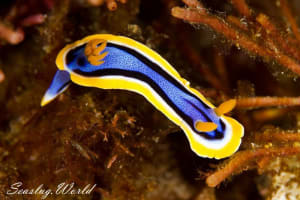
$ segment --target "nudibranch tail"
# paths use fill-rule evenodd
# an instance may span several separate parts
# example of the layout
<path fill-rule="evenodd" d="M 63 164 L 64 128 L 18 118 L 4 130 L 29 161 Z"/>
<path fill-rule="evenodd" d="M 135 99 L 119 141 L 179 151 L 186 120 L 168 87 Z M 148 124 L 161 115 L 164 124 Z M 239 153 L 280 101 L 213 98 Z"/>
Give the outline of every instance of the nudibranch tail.
<path fill-rule="evenodd" d="M 232 155 L 238 148 L 244 133 L 244 129 L 242 125 L 232 118 L 223 115 L 232 110 L 236 104 L 236 100 L 230 100 L 223 103 L 217 108 L 212 104 L 198 91 L 190 87 L 189 82 L 180 76 L 178 72 L 163 58 L 158 54 L 146 46 L 129 38 L 106 34 L 99 34 L 86 37 L 67 46 L 60 51 L 56 59 L 56 63 L 59 70 L 45 96 L 42 102 L 42 106 L 47 103 L 64 90 L 70 81 L 82 86 L 93 87 L 104 89 L 122 89 L 132 91 L 142 95 L 169 119 L 182 128 L 188 139 L 192 150 L 198 155 L 202 157 L 215 158 L 219 159 Z"/>
<path fill-rule="evenodd" d="M 71 83 L 70 76 L 69 72 L 60 70 L 58 70 L 55 75 L 50 86 L 44 95 L 41 102 L 41 106 L 44 106 L 50 102 L 57 97 L 60 93 L 64 92 Z"/>

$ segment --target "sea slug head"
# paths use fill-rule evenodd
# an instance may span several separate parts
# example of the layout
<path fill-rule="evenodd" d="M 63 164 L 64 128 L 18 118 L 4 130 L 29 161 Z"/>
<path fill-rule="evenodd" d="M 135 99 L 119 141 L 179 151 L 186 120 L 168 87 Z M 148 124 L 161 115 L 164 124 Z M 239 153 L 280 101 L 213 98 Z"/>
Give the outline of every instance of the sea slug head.
<path fill-rule="evenodd" d="M 87 38 L 68 45 L 61 50 L 58 55 L 56 61 L 57 66 L 59 70 L 56 73 L 52 81 L 41 102 L 41 107 L 47 104 L 57 97 L 61 93 L 66 90 L 71 83 L 72 75 L 77 70 L 83 70 L 92 71 L 96 69 L 100 66 L 105 62 L 105 58 L 108 52 L 103 51 L 106 49 L 107 41 L 103 39 L 95 38 Z"/>

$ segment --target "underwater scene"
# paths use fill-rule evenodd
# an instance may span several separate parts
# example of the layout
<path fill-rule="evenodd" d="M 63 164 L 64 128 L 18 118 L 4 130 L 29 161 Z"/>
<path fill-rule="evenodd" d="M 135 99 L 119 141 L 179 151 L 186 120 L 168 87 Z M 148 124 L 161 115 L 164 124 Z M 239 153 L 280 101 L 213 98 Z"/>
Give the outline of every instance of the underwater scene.
<path fill-rule="evenodd" d="M 277 0 L 271 1 L 245 0 L 1 0 L 0 5 L 0 200 L 171 200 L 300 200 L 300 14 L 300 2 L 296 0 Z"/>

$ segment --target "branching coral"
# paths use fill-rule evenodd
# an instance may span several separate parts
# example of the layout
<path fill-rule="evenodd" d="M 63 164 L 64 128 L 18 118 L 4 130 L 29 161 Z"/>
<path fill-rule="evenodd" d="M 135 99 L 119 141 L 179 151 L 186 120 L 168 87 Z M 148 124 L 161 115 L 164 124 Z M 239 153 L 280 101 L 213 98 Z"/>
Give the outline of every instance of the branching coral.
<path fill-rule="evenodd" d="M 300 104 L 300 97 L 252 97 L 244 98 L 246 97 L 242 97 L 237 99 L 237 108 L 255 108 L 271 106 L 281 106 L 285 107 L 290 106 L 299 106 Z"/>
<path fill-rule="evenodd" d="M 247 150 L 236 153 L 224 167 L 219 170 L 218 170 L 207 177 L 206 180 L 207 185 L 211 187 L 214 187 L 221 183 L 226 178 L 234 173 L 237 173 L 237 171 L 245 169 L 249 169 L 251 163 L 254 162 L 263 162 L 267 161 L 265 159 L 269 157 L 274 157 L 294 155 L 300 153 L 300 148 L 298 147 L 283 147 L 281 148 L 260 148 L 253 150 Z M 257 163 L 258 165 L 259 167 L 259 163 Z"/>
<path fill-rule="evenodd" d="M 300 42 L 299 37 L 299 29 L 293 16 L 288 4 L 285 0 L 281 0 L 277 2 L 277 6 L 281 9 L 283 15 L 286 20 L 286 26 L 291 28 L 292 32 L 286 32 L 279 29 L 266 14 L 260 12 L 258 13 L 251 9 L 244 0 L 231 0 L 230 4 L 238 11 L 239 17 L 229 15 L 226 17 L 221 17 L 211 13 L 203 4 L 196 0 L 182 0 L 188 6 L 187 8 L 175 7 L 171 10 L 173 16 L 193 24 L 200 24 L 208 26 L 218 33 L 226 38 L 236 46 L 243 49 L 252 55 L 263 57 L 267 61 L 275 61 L 300 76 L 300 53 L 298 46 Z M 273 158 L 299 154 L 300 150 L 296 143 L 299 139 L 299 133 L 283 131 L 277 132 L 273 129 L 263 133 L 255 131 L 254 137 L 250 137 L 252 146 L 242 145 L 246 149 L 237 153 L 227 161 L 220 165 L 219 169 L 207 176 L 206 181 L 208 186 L 215 187 L 228 177 L 241 171 L 255 168 L 264 169 Z M 224 95 L 223 97 L 228 98 L 233 91 L 229 91 L 226 69 L 222 56 L 215 54 L 215 67 L 218 75 L 214 75 L 205 65 L 199 55 L 189 45 L 185 46 L 183 42 L 183 51 L 195 66 L 200 69 L 209 83 L 215 88 L 222 91 Z M 242 109 L 264 108 L 270 106 L 274 107 L 279 106 L 283 107 L 300 105 L 300 99 L 297 97 L 241 97 L 237 98 L 237 108 Z M 253 118 L 258 122 L 262 122 L 286 114 L 289 110 L 279 109 L 272 108 L 253 112 Z M 239 119 L 243 120 L 247 130 L 249 119 L 240 113 Z M 217 97 L 217 92 L 210 92 L 212 98 Z M 253 131 L 253 128 L 248 129 Z"/>
<path fill-rule="evenodd" d="M 185 9 L 185 8 L 176 7 L 172 9 L 172 16 L 182 19 L 191 23 L 202 24 L 206 25 L 210 27 L 220 34 L 224 36 L 237 46 L 242 48 L 253 54 L 263 57 L 267 60 L 273 59 L 283 66 L 300 75 L 300 65 L 299 63 L 300 59 L 297 47 L 298 41 L 292 38 L 293 35 L 283 36 L 276 31 L 276 27 L 265 14 L 259 13 L 256 17 L 244 1 L 230 1 L 238 9 L 240 16 L 237 21 L 235 17 L 229 16 L 230 21 L 213 15 L 196 0 L 186 0 L 185 2 L 189 7 Z M 241 25 L 242 21 L 242 17 L 247 17 L 249 23 L 245 26 Z M 289 9 L 284 6 L 280 6 L 288 16 L 291 16 Z M 291 17 L 288 17 L 289 21 L 292 25 L 295 25 L 293 19 L 291 22 Z M 298 34 L 297 28 L 293 28 L 294 35 Z M 286 1 L 280 1 L 283 3 Z"/>

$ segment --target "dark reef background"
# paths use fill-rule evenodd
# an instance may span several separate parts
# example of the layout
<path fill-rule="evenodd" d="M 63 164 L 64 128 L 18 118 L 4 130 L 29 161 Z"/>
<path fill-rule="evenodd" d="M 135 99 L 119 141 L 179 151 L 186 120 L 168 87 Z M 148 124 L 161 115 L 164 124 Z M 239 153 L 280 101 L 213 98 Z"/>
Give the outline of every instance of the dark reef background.
<path fill-rule="evenodd" d="M 271 1 L 249 0 L 142 0 L 1 0 L 0 5 L 0 199 L 41 199 L 42 195 L 6 195 L 12 183 L 23 182 L 22 188 L 36 188 L 40 185 L 53 190 L 62 182 L 75 183 L 78 189 L 88 184 L 98 184 L 91 195 L 49 195 L 46 199 L 159 200 L 205 200 L 300 199 L 300 142 L 300 96 L 300 40 L 299 23 L 300 3 L 296 0 L 281 0 Z M 95 33 L 107 33 L 128 36 L 145 44 L 159 53 L 174 66 L 184 78 L 190 81 L 192 86 L 200 91 L 216 106 L 231 98 L 237 99 L 236 109 L 230 114 L 245 126 L 245 135 L 239 151 L 230 158 L 221 160 L 204 159 L 196 156 L 190 149 L 183 132 L 141 96 L 130 92 L 118 90 L 104 90 L 73 85 L 55 100 L 45 107 L 40 107 L 41 98 L 48 87 L 56 70 L 55 59 L 59 50 L 69 43 Z"/>

